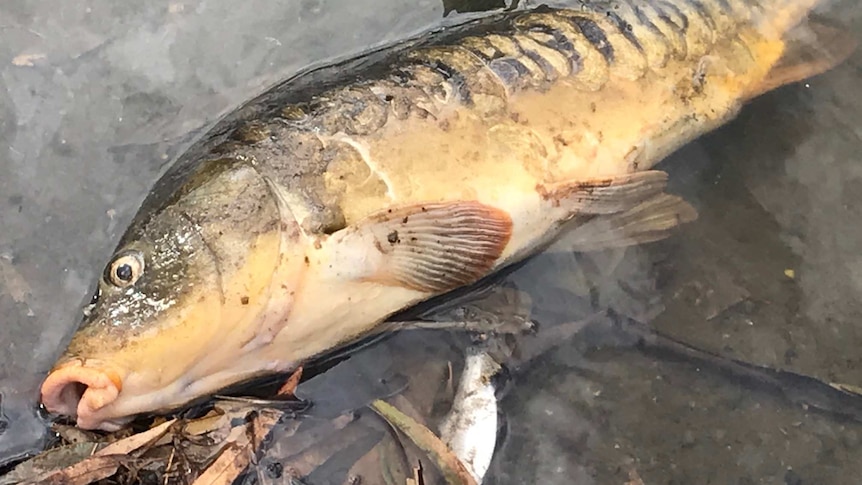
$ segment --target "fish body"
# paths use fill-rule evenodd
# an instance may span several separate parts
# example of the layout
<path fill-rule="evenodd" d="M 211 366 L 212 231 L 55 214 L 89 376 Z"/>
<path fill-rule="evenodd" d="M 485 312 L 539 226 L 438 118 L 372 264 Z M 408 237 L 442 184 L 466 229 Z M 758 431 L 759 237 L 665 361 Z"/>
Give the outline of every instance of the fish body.
<path fill-rule="evenodd" d="M 497 442 L 498 426 L 497 398 L 494 379 L 502 368 L 487 352 L 477 351 L 469 354 L 466 358 L 464 370 L 460 378 L 452 407 L 440 424 L 440 437 L 443 442 L 462 462 L 477 482 L 482 483 L 484 477 L 489 468 Z"/>
<path fill-rule="evenodd" d="M 679 198 L 664 193 L 666 174 L 652 169 L 665 155 L 733 118 L 746 101 L 768 89 L 827 69 L 832 63 L 776 77 L 775 70 L 788 55 L 788 35 L 816 4 L 816 0 L 650 0 L 592 2 L 570 9 L 539 8 L 473 22 L 330 68 L 328 80 L 311 71 L 271 89 L 222 120 L 158 181 L 108 262 L 84 321 L 42 387 L 42 401 L 49 411 L 75 417 L 81 428 L 117 429 L 136 414 L 173 409 L 237 382 L 271 372 L 285 371 L 370 331 L 394 313 L 487 276 L 542 249 L 568 227 L 605 220 L 612 230 L 581 241 L 585 247 L 632 244 L 661 239 L 677 224 L 695 219 L 694 210 Z"/>

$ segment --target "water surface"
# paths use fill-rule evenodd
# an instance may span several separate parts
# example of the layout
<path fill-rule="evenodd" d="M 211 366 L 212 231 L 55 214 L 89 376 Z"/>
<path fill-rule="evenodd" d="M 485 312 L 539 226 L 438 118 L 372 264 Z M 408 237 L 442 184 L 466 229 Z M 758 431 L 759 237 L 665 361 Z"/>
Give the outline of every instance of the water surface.
<path fill-rule="evenodd" d="M 311 64 L 356 53 L 461 18 L 459 11 L 501 7 L 503 2 L 380 1 L 335 2 L 324 0 L 231 2 L 224 0 L 129 3 L 115 0 L 53 3 L 14 1 L 0 5 L 0 335 L 0 405 L 5 420 L 0 437 L 0 462 L 40 449 L 48 435 L 35 407 L 40 380 L 72 333 L 96 275 L 152 183 L 195 133 L 267 86 Z M 690 345 L 729 358 L 807 375 L 823 381 L 862 386 L 859 316 L 862 312 L 862 202 L 860 69 L 862 53 L 857 53 L 846 65 L 806 83 L 787 87 L 755 101 L 732 124 L 684 148 L 662 164 L 672 175 L 673 189 L 695 203 L 702 216 L 668 241 L 639 248 L 588 255 L 543 254 L 507 278 L 507 285 L 529 295 L 532 316 L 546 329 L 609 308 Z M 650 352 L 601 321 L 519 368 L 501 404 L 507 432 L 485 483 L 620 484 L 641 477 L 646 484 L 853 484 L 860 475 L 860 428 L 856 421 L 804 408 L 781 391 L 660 352 Z M 443 382 L 450 360 L 458 370 L 466 337 L 424 331 L 402 334 L 363 351 L 322 379 L 307 382 L 307 392 L 330 396 L 330 414 L 365 403 L 369 396 L 396 391 L 418 374 Z M 344 452 L 315 473 L 312 483 L 340 483 L 355 452 Z M 862 25 L 862 10 L 849 0 L 830 5 L 825 13 L 858 32 Z M 276 437 L 266 459 L 278 461 L 289 446 L 289 437 Z M 423 396 L 433 415 L 434 385 Z"/>

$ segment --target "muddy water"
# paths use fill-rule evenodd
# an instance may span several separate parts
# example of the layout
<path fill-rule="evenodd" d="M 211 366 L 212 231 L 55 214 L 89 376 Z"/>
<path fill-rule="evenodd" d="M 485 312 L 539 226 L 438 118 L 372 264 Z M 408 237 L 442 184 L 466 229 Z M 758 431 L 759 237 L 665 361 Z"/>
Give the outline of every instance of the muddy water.
<path fill-rule="evenodd" d="M 297 2 L 254 1 L 239 9 L 226 1 L 128 3 L 108 0 L 64 3 L 59 9 L 38 2 L 8 2 L 0 7 L 0 335 L 1 462 L 41 448 L 48 433 L 34 406 L 39 382 L 72 331 L 92 281 L 149 186 L 194 133 L 255 92 L 311 63 L 356 52 L 442 23 L 444 12 L 464 3 L 305 0 Z M 862 104 L 858 101 L 862 52 L 845 66 L 805 84 L 788 87 L 756 101 L 733 124 L 681 150 L 662 165 L 672 174 L 673 187 L 697 205 L 702 217 L 670 240 L 640 248 L 589 255 L 543 254 L 507 278 L 507 285 L 529 295 L 531 313 L 542 331 L 608 308 L 691 346 L 725 358 L 791 371 L 823 382 L 862 386 L 859 321 L 862 283 L 862 201 L 860 161 Z M 642 483 L 653 484 L 845 484 L 859 477 L 860 428 L 856 421 L 816 410 L 791 396 L 812 396 L 811 380 L 775 387 L 665 351 L 647 348 L 608 321 L 598 321 L 514 370 L 501 406 L 506 432 L 485 483 L 601 484 Z M 318 399 L 320 418 L 362 406 L 372 397 L 423 387 L 417 398 L 430 416 L 441 412 L 436 393 L 444 394 L 449 361 L 457 374 L 467 340 L 463 335 L 423 331 L 401 334 L 355 354 L 351 360 L 304 384 L 304 391 Z M 337 449 L 308 483 L 342 483 L 348 466 L 370 445 L 358 439 L 354 448 Z M 831 6 L 827 13 L 860 32 L 862 10 L 849 1 Z M 274 438 L 265 462 L 278 463 L 292 446 L 286 431 Z M 847 404 L 826 395 L 821 406 L 840 413 Z M 355 435 L 368 438 L 381 429 L 370 423 Z M 262 472 L 248 481 L 278 481 Z M 491 1 L 472 9 L 499 7 Z"/>

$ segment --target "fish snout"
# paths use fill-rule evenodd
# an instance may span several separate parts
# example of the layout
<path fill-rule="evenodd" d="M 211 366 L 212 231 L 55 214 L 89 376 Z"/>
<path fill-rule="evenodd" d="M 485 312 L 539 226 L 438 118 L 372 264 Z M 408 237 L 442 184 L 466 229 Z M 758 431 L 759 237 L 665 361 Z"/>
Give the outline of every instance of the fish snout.
<path fill-rule="evenodd" d="M 100 429 L 106 431 L 115 431 L 124 424 L 116 420 L 109 420 L 99 412 L 118 398 L 123 386 L 122 375 L 118 372 L 98 363 L 76 359 L 54 367 L 43 383 L 41 389 L 41 402 L 50 413 L 76 418 L 78 428 L 87 429 Z"/>

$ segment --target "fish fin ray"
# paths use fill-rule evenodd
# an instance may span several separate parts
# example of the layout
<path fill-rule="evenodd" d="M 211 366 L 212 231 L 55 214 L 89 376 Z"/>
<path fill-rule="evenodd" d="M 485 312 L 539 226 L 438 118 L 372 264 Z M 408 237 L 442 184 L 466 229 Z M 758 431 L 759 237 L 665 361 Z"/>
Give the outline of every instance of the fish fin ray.
<path fill-rule="evenodd" d="M 499 209 L 473 201 L 461 201 L 452 203 L 435 203 L 411 205 L 371 215 L 357 226 L 373 236 L 374 244 L 382 256 L 373 274 L 366 276 L 367 280 L 432 293 L 444 292 L 476 281 L 487 275 L 494 267 L 509 242 L 512 232 L 512 222 L 509 214 Z"/>
<path fill-rule="evenodd" d="M 596 216 L 581 224 L 574 224 L 553 244 L 552 248 L 584 252 L 625 247 L 659 241 L 669 237 L 676 228 L 683 224 L 695 221 L 698 216 L 697 210 L 679 196 L 662 193 L 640 203 L 625 211 L 616 214 Z"/>
<path fill-rule="evenodd" d="M 287 190 L 269 177 L 261 175 L 276 204 L 281 221 L 293 227 L 301 234 L 304 239 L 310 238 L 303 228 L 297 216 L 297 212 L 291 203 Z"/>
<path fill-rule="evenodd" d="M 666 188 L 668 176 L 664 171 L 650 170 L 621 175 L 569 182 L 569 181 L 551 184 L 540 184 L 536 189 L 542 197 L 556 207 L 563 207 L 574 215 L 591 215 L 612 214 L 626 210 L 651 197 L 663 192 Z"/>
<path fill-rule="evenodd" d="M 780 87 L 805 80 L 829 71 L 847 60 L 858 47 L 859 43 L 851 33 L 818 20 L 811 19 L 787 34 L 785 53 L 762 81 L 748 90 L 745 95 L 745 100 L 750 100 Z"/>

